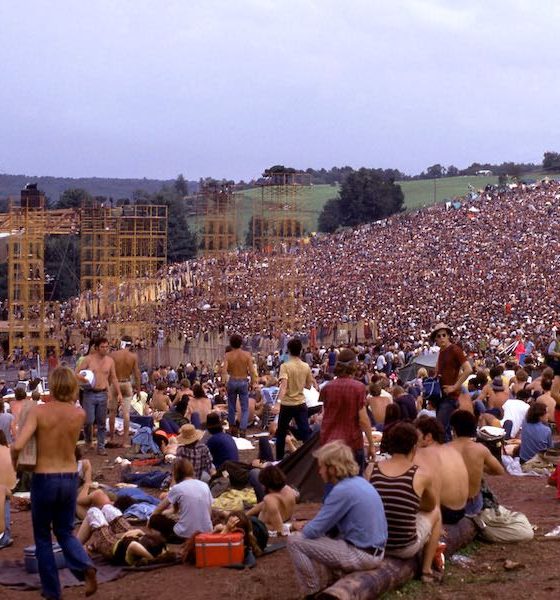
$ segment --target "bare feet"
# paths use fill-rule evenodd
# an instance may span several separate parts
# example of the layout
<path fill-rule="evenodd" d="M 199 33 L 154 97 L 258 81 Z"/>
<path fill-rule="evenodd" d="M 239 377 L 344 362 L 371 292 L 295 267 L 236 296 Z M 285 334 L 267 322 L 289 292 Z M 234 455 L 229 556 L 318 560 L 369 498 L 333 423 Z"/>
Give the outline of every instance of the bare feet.
<path fill-rule="evenodd" d="M 84 581 L 85 587 L 85 596 L 88 597 L 96 593 L 97 589 L 96 570 L 94 567 L 89 567 L 85 572 L 85 577 Z"/>

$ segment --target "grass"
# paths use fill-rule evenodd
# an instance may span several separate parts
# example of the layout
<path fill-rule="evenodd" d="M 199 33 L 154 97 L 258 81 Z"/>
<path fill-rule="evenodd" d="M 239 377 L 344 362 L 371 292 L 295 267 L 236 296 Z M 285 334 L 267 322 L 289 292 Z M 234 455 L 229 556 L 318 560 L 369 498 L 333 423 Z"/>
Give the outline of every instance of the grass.
<path fill-rule="evenodd" d="M 415 210 L 441 202 L 445 200 L 461 197 L 467 194 L 471 185 L 475 190 L 483 189 L 487 184 L 498 184 L 498 177 L 459 176 L 439 179 L 404 181 L 398 182 L 402 189 L 405 197 L 405 205 L 407 210 Z M 314 185 L 302 188 L 301 195 L 302 205 L 307 212 L 306 219 L 307 231 L 316 231 L 318 217 L 325 203 L 330 199 L 337 197 L 339 187 L 328 185 Z M 249 221 L 252 214 L 254 200 L 260 198 L 261 188 L 252 188 L 236 194 L 237 199 L 238 238 L 243 245 L 244 243 Z M 523 174 L 523 178 L 541 179 L 545 176 L 558 177 L 558 174 L 546 174 L 540 173 Z M 197 229 L 195 218 L 191 217 L 188 222 L 191 227 Z"/>

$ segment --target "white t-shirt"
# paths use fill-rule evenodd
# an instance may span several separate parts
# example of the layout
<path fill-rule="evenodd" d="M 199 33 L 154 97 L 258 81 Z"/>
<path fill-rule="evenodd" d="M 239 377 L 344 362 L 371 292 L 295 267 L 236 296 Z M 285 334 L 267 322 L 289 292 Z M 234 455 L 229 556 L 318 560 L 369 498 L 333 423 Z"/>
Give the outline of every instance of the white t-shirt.
<path fill-rule="evenodd" d="M 213 499 L 208 485 L 200 480 L 194 479 L 187 479 L 169 488 L 168 499 L 173 505 L 178 504 L 178 521 L 173 528 L 176 535 L 185 538 L 189 538 L 195 531 L 206 532 L 212 532 L 212 524 L 210 516 L 211 508 Z"/>
<path fill-rule="evenodd" d="M 530 405 L 521 400 L 513 399 L 509 399 L 503 404 L 502 408 L 504 412 L 503 418 L 501 421 L 502 427 L 506 420 L 511 420 L 513 424 L 511 433 L 511 437 L 516 437 L 522 425 Z"/>

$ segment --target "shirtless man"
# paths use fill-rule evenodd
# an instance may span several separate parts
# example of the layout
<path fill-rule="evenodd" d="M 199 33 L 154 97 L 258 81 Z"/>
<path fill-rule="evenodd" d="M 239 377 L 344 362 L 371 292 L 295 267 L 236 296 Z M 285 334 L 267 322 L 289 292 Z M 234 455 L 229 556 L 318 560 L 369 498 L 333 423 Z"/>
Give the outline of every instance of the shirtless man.
<path fill-rule="evenodd" d="M 543 393 L 537 398 L 537 402 L 544 404 L 547 408 L 547 420 L 550 422 L 555 422 L 555 416 L 556 402 L 551 394 L 552 384 L 552 379 L 543 378 L 541 382 L 541 386 Z"/>
<path fill-rule="evenodd" d="M 496 416 L 501 417 L 504 403 L 510 398 L 510 392 L 505 387 L 501 376 L 497 376 L 493 378 L 492 382 L 486 385 L 483 389 L 478 399 L 483 402 L 486 401 L 487 410 Z"/>
<path fill-rule="evenodd" d="M 374 418 L 375 426 L 378 431 L 382 431 L 385 417 L 385 413 L 387 405 L 393 402 L 391 395 L 387 396 L 382 394 L 382 388 L 380 382 L 370 383 L 368 390 L 368 394 L 366 399 Z"/>
<path fill-rule="evenodd" d="M 491 475 L 502 475 L 506 472 L 500 462 L 493 456 L 488 448 L 482 444 L 474 441 L 476 434 L 476 419 L 473 414 L 467 411 L 459 410 L 451 415 L 451 426 L 455 434 L 455 439 L 449 444 L 454 448 L 459 451 L 466 465 L 469 478 L 468 500 L 465 509 L 465 516 L 474 516 L 480 513 L 483 507 L 481 488 L 482 478 L 484 473 Z"/>
<path fill-rule="evenodd" d="M 464 516 L 465 508 L 469 493 L 469 477 L 465 463 L 460 453 L 454 448 L 444 442 L 445 437 L 443 427 L 439 421 L 433 417 L 423 416 L 414 421 L 419 433 L 419 439 L 417 451 L 414 458 L 414 463 L 424 468 L 433 475 L 434 491 L 441 510 L 443 524 L 455 524 Z"/>
<path fill-rule="evenodd" d="M 16 486 L 16 474 L 11 461 L 10 452 L 4 432 L 0 430 L 0 549 L 10 546 L 13 542 L 10 529 L 11 521 L 10 501 L 11 491 Z"/>
<path fill-rule="evenodd" d="M 134 376 L 134 391 L 138 394 L 140 390 L 141 378 L 137 356 L 132 350 L 132 339 L 128 336 L 123 336 L 120 349 L 109 354 L 114 361 L 115 365 L 115 370 L 122 396 L 122 405 L 124 445 L 125 448 L 130 446 L 129 439 L 130 410 L 133 393 L 133 387 L 131 381 L 131 376 Z M 115 419 L 118 409 L 118 402 L 114 392 L 109 395 L 109 439 L 113 441 L 115 430 Z"/>
<path fill-rule="evenodd" d="M 37 460 L 31 482 L 31 505 L 33 529 L 39 573 L 44 598 L 61 598 L 61 589 L 52 549 L 51 533 L 53 529 L 67 564 L 72 566 L 73 574 L 84 581 L 86 596 L 92 595 L 97 590 L 96 571 L 85 550 L 73 534 L 74 519 L 78 486 L 78 478 L 75 447 L 85 420 L 85 411 L 75 406 L 78 395 L 78 385 L 75 375 L 66 367 L 57 367 L 49 376 L 50 402 L 32 407 L 22 429 L 11 450 L 14 468 L 17 463 L 18 455 L 33 435 L 36 435 Z"/>
<path fill-rule="evenodd" d="M 251 354 L 241 349 L 242 341 L 242 337 L 238 334 L 233 334 L 230 338 L 230 345 L 231 349 L 225 353 L 225 357 L 222 369 L 222 380 L 227 384 L 228 404 L 228 421 L 232 435 L 237 435 L 239 432 L 243 438 L 246 434 L 246 430 L 248 425 L 249 409 L 249 384 L 246 378 L 251 377 L 251 387 L 257 382 L 258 376 L 256 372 Z M 236 423 L 235 417 L 238 396 L 241 409 L 241 415 L 239 429 Z"/>
<path fill-rule="evenodd" d="M 93 342 L 93 352 L 87 355 L 76 369 L 76 378 L 82 383 L 88 383 L 87 378 L 79 374 L 81 370 L 91 370 L 95 377 L 95 387 L 91 389 L 84 389 L 83 398 L 83 407 L 86 413 L 85 434 L 86 447 L 90 450 L 92 443 L 92 432 L 94 421 L 97 427 L 97 453 L 101 455 L 107 455 L 105 448 L 105 440 L 109 385 L 113 386 L 118 402 L 122 403 L 122 396 L 116 374 L 114 360 L 108 355 L 109 349 L 109 343 L 106 337 L 100 337 Z"/>
<path fill-rule="evenodd" d="M 266 494 L 262 502 L 258 503 L 247 512 L 248 516 L 256 516 L 265 523 L 269 531 L 277 532 L 277 535 L 286 535 L 284 524 L 292 518 L 298 494 L 291 486 L 287 485 L 285 476 L 281 470 L 276 466 L 267 466 L 261 470 L 258 477 L 259 481 L 264 488 Z"/>

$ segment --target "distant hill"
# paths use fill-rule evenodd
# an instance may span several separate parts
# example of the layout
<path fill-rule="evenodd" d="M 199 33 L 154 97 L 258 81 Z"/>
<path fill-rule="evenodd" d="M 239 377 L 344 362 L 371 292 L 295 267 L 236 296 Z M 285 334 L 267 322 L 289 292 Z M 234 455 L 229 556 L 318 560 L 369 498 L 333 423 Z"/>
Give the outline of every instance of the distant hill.
<path fill-rule="evenodd" d="M 24 175 L 16 175 L 0 174 L 0 199 L 5 199 L 10 196 L 19 196 L 20 190 L 28 183 L 37 183 L 40 190 L 44 191 L 46 195 L 52 202 L 56 202 L 65 190 L 75 188 L 83 189 L 93 196 L 104 196 L 115 200 L 125 198 L 131 199 L 134 191 L 143 190 L 151 194 L 157 192 L 165 185 L 172 185 L 175 180 L 135 179 L 103 178 L 102 177 L 82 178 L 41 177 Z M 198 186 L 198 182 L 188 181 L 189 192 L 195 191 Z"/>

